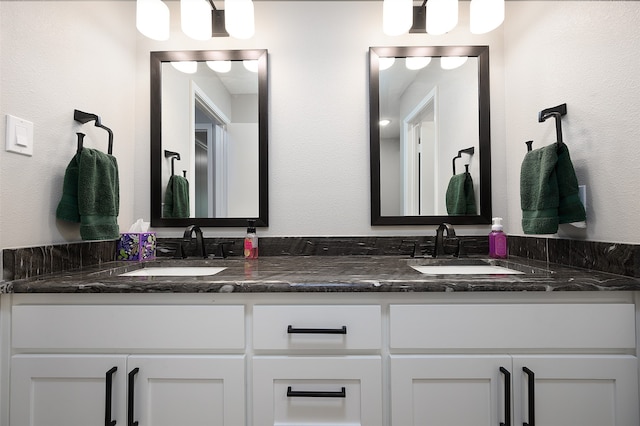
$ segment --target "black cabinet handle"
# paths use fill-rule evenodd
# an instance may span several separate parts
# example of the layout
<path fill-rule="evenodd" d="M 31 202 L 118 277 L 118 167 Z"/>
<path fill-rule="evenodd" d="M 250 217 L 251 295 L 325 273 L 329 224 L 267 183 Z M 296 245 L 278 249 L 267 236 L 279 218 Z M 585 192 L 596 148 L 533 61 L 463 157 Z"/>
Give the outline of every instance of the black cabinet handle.
<path fill-rule="evenodd" d="M 117 371 L 117 367 L 115 366 L 106 372 L 105 409 L 105 426 L 115 426 L 117 420 L 112 420 L 112 400 L 113 378 L 113 374 Z"/>
<path fill-rule="evenodd" d="M 288 325 L 287 333 L 292 334 L 347 334 L 347 327 L 343 326 L 340 328 L 334 329 L 312 328 L 295 328 L 291 325 Z"/>
<path fill-rule="evenodd" d="M 128 426 L 138 426 L 138 421 L 134 421 L 134 395 L 135 375 L 139 372 L 139 368 L 135 368 L 129 372 L 128 377 Z"/>
<path fill-rule="evenodd" d="M 341 391 L 293 391 L 291 385 L 287 389 L 287 397 L 317 397 L 340 398 L 346 398 L 346 391 L 345 387 L 341 387 Z"/>
<path fill-rule="evenodd" d="M 504 376 L 504 422 L 500 422 L 500 426 L 511 426 L 511 375 L 509 371 L 504 367 L 500 367 L 499 370 Z"/>
<path fill-rule="evenodd" d="M 535 426 L 535 381 L 534 383 L 535 376 L 533 371 L 526 367 L 523 367 L 523 370 L 528 377 L 528 423 L 524 421 L 523 426 Z"/>

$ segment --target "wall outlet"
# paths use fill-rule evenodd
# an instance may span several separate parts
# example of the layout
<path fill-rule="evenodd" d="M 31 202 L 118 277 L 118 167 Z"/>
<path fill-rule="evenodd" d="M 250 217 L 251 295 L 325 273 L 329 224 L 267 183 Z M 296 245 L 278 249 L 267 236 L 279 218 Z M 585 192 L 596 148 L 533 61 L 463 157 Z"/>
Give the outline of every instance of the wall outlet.
<path fill-rule="evenodd" d="M 6 151 L 15 152 L 23 155 L 32 156 L 33 154 L 33 123 L 15 116 L 7 115 L 6 118 Z"/>

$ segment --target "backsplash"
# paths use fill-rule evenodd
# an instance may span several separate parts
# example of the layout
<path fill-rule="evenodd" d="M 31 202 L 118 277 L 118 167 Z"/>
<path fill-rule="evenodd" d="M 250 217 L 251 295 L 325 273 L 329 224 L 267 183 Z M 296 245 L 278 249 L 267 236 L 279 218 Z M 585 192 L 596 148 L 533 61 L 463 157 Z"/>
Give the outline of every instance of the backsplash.
<path fill-rule="evenodd" d="M 640 245 L 545 238 L 509 236 L 509 255 L 640 278 Z M 380 256 L 408 256 L 412 253 L 414 242 L 422 246 L 433 247 L 435 237 L 267 237 L 259 239 L 259 256 L 336 256 L 357 255 Z M 3 250 L 3 280 L 8 281 L 52 273 L 63 272 L 116 260 L 116 240 L 105 241 L 83 242 Z M 233 257 L 242 256 L 243 238 L 205 238 L 207 254 L 216 254 L 221 243 L 225 243 L 227 255 Z M 486 236 L 462 236 L 464 252 L 469 255 L 488 255 L 488 240 Z M 159 238 L 157 257 L 172 257 L 181 238 Z M 187 254 L 194 257 L 196 248 L 195 242 L 187 245 Z"/>

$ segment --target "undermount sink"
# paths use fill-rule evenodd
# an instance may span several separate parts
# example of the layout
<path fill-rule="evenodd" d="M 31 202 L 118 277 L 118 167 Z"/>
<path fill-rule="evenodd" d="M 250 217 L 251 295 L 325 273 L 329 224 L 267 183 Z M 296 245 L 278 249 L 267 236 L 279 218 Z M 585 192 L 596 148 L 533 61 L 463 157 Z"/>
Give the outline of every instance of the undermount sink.
<path fill-rule="evenodd" d="M 219 273 L 227 268 L 224 267 L 198 266 L 168 266 L 166 267 L 148 267 L 135 270 L 118 275 L 121 276 L 189 276 L 193 277 L 198 276 L 211 276 Z"/>
<path fill-rule="evenodd" d="M 421 259 L 413 259 L 407 264 L 412 268 L 421 273 L 429 275 L 510 275 L 529 274 L 550 273 L 550 271 L 529 266 L 517 264 L 507 260 L 468 258 L 425 258 Z"/>
<path fill-rule="evenodd" d="M 424 274 L 435 275 L 493 275 L 516 274 L 524 274 L 524 272 L 519 271 L 500 266 L 490 265 L 485 265 L 412 265 L 411 267 Z"/>

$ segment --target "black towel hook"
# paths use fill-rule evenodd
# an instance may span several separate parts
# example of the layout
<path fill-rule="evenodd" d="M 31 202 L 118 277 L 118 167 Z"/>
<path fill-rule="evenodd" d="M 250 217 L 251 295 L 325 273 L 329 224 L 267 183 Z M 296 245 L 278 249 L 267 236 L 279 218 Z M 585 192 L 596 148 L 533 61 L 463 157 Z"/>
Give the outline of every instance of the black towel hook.
<path fill-rule="evenodd" d="M 112 156 L 113 140 L 113 132 L 107 127 L 101 124 L 100 118 L 96 114 L 88 113 L 75 109 L 74 112 L 74 120 L 83 124 L 91 121 L 95 121 L 95 126 L 101 128 L 105 129 L 108 133 L 108 154 Z M 82 148 L 81 140 L 79 141 L 79 152 Z"/>
<path fill-rule="evenodd" d="M 180 154 L 179 153 L 167 150 L 164 150 L 164 154 L 165 158 L 171 158 L 171 175 L 172 177 L 175 173 L 174 161 L 177 159 L 177 160 L 181 160 Z M 185 172 L 184 170 L 185 174 L 186 176 L 186 170 Z"/>
<path fill-rule="evenodd" d="M 567 114 L 567 107 L 566 103 L 553 107 L 544 109 L 538 113 L 538 122 L 543 122 L 552 116 L 555 120 L 556 134 L 556 140 L 558 148 L 564 143 L 562 133 L 561 117 Z M 528 151 L 531 151 L 531 145 L 532 141 L 526 142 Z"/>
<path fill-rule="evenodd" d="M 452 161 L 453 173 L 454 177 L 456 175 L 455 164 L 455 160 L 459 158 L 461 158 L 463 153 L 471 156 L 475 153 L 475 149 L 474 147 L 470 147 L 462 150 L 459 150 L 457 156 L 453 157 Z M 468 168 L 469 164 L 466 164 L 466 172 L 468 172 Z"/>

